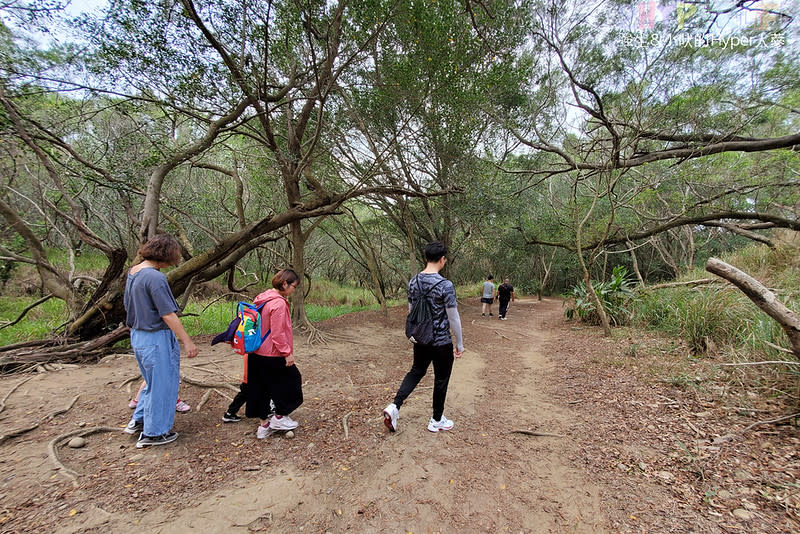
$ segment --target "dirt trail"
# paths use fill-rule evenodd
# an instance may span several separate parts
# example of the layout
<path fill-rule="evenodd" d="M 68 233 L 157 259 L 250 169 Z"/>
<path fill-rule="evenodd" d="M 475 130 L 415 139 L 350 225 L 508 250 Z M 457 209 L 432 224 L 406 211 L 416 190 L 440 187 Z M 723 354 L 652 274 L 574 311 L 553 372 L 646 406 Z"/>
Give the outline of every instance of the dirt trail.
<path fill-rule="evenodd" d="M 381 434 L 376 447 L 345 468 L 335 465 L 307 475 L 289 467 L 280 475 L 236 488 L 228 488 L 201 500 L 198 505 L 168 518 L 159 509 L 139 517 L 141 527 L 168 532 L 179 530 L 222 531 L 234 526 L 258 528 L 260 522 L 279 531 L 304 527 L 304 531 L 431 532 L 574 531 L 594 532 L 603 528 L 597 490 L 565 462 L 571 444 L 567 432 L 569 413 L 539 393 L 539 385 L 548 378 L 550 366 L 542 350 L 553 334 L 543 328 L 537 314 L 550 318 L 561 313 L 560 304 L 529 301 L 519 301 L 506 321 L 475 318 L 471 310 L 463 310 L 468 352 L 455 366 L 445 413 L 457 423 L 453 432 L 434 434 L 425 429 L 430 413 L 431 393 L 429 375 L 402 409 L 397 433 L 391 435 L 383 431 L 380 415 L 383 405 L 375 405 L 369 434 Z M 536 429 L 565 437 L 538 437 L 509 433 L 513 429 Z M 390 365 L 409 366 L 408 349 Z M 349 440 L 363 439 L 358 433 L 349 433 Z M 314 389 L 306 387 L 306 395 L 315 396 Z M 394 391 L 393 386 L 386 394 L 387 403 Z"/>
<path fill-rule="evenodd" d="M 0 436 L 40 420 L 40 427 L 0 444 L 0 532 L 445 532 L 718 532 L 714 515 L 701 516 L 697 498 L 672 451 L 689 441 L 700 422 L 685 427 L 686 411 L 672 415 L 673 405 L 646 401 L 660 392 L 633 379 L 630 372 L 598 364 L 602 358 L 621 349 L 617 343 L 564 323 L 560 300 L 522 299 L 511 306 L 507 321 L 480 317 L 478 299 L 459 303 L 467 351 L 455 365 L 444 413 L 456 423 L 452 432 L 429 433 L 426 429 L 431 404 L 432 368 L 402 408 L 397 433 L 387 433 L 380 412 L 391 400 L 411 362 L 411 347 L 402 332 L 404 309 L 396 308 L 386 317 L 375 311 L 337 318 L 320 325 L 328 342 L 315 346 L 296 340 L 297 363 L 303 375 L 305 402 L 293 415 L 301 424 L 294 439 L 276 436 L 256 441 L 254 421 L 223 425 L 220 418 L 233 392 L 217 387 L 200 410 L 196 404 L 208 389 L 183 383 L 180 394 L 194 407 L 190 413 L 176 415 L 177 443 L 138 451 L 133 438 L 119 431 L 90 435 L 84 448 L 57 447 L 59 460 L 78 475 L 74 482 L 48 458 L 47 443 L 64 432 L 103 426 L 122 428 L 131 414 L 125 404 L 137 383 L 123 384 L 138 373 L 132 356 L 123 354 L 96 365 L 38 373 L 9 395 L 0 417 Z M 195 381 L 237 383 L 242 361 L 228 348 L 211 347 L 202 339 L 201 352 L 197 359 L 184 362 L 181 372 Z M 28 376 L 0 377 L 0 400 Z M 46 415 L 69 404 L 77 394 L 80 398 L 69 411 L 47 420 Z M 689 407 L 694 399 L 664 390 L 673 400 Z M 552 436 L 527 435 L 513 430 L 534 431 Z"/>

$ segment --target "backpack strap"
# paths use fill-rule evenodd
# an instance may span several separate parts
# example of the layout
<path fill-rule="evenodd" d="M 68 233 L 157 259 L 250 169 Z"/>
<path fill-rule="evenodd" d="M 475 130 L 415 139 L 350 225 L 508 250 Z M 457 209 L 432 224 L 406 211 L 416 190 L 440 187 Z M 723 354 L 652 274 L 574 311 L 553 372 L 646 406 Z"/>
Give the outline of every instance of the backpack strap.
<path fill-rule="evenodd" d="M 265 306 L 266 302 L 263 302 L 262 304 L 255 307 L 256 312 L 260 315 L 259 316 L 263 318 L 263 317 L 261 313 L 261 309 Z M 262 346 L 264 342 L 271 332 L 271 327 L 263 336 L 261 339 Z"/>
<path fill-rule="evenodd" d="M 421 295 L 421 298 L 425 298 L 430 292 L 440 284 L 445 281 L 444 277 L 443 279 L 439 281 L 428 289 L 425 293 Z M 419 273 L 415 278 L 417 284 L 418 290 L 419 292 L 421 287 L 420 284 L 419 277 Z"/>

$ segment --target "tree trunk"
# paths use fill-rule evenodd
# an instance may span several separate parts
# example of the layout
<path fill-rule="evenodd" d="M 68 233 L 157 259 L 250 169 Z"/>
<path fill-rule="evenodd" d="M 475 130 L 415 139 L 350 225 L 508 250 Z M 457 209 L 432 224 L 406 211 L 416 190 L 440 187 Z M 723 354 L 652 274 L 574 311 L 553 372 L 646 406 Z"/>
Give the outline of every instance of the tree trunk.
<path fill-rule="evenodd" d="M 304 304 L 305 298 L 305 265 L 304 256 L 306 236 L 302 229 L 302 221 L 290 222 L 290 230 L 292 246 L 292 267 L 298 275 L 300 280 L 296 290 L 292 296 L 292 323 L 294 328 L 302 329 L 309 326 Z"/>
<path fill-rule="evenodd" d="M 639 283 L 639 287 L 644 287 L 645 283 L 641 274 L 635 252 L 635 246 L 630 240 L 627 243 L 632 262 L 632 267 Z"/>
<path fill-rule="evenodd" d="M 723 278 L 735 285 L 763 311 L 779 323 L 786 333 L 792 346 L 792 350 L 796 357 L 800 357 L 800 318 L 791 310 L 782 304 L 775 294 L 751 276 L 732 266 L 715 258 L 709 258 L 705 266 L 706 270 Z"/>

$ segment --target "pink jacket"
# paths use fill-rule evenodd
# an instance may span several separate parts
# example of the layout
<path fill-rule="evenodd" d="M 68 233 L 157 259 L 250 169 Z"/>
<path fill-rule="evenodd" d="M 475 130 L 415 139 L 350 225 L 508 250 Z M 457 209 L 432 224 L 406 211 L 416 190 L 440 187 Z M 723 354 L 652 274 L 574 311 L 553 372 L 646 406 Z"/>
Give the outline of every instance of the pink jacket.
<path fill-rule="evenodd" d="M 261 311 L 262 319 L 262 335 L 269 329 L 271 332 L 259 349 L 254 352 L 258 355 L 276 357 L 287 357 L 293 353 L 293 336 L 290 311 L 288 301 L 275 289 L 269 289 L 256 297 L 254 301 L 255 306 L 266 302 Z"/>

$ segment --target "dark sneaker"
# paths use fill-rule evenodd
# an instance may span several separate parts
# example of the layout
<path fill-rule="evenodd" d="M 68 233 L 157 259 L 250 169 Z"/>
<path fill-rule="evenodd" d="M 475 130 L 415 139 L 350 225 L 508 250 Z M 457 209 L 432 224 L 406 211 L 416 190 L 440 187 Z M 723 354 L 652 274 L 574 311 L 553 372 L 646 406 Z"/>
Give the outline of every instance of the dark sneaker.
<path fill-rule="evenodd" d="M 132 418 L 123 430 L 125 433 L 133 435 L 141 433 L 143 430 L 143 421 L 137 421 Z"/>
<path fill-rule="evenodd" d="M 141 448 L 157 445 L 162 445 L 170 443 L 176 440 L 178 436 L 178 432 L 169 432 L 160 436 L 146 436 L 142 434 L 137 442 L 136 447 Z"/>
<path fill-rule="evenodd" d="M 235 414 L 232 414 L 226 411 L 222 418 L 223 422 L 230 423 L 238 422 L 242 420 L 242 418 Z"/>

